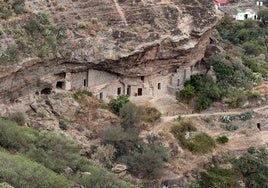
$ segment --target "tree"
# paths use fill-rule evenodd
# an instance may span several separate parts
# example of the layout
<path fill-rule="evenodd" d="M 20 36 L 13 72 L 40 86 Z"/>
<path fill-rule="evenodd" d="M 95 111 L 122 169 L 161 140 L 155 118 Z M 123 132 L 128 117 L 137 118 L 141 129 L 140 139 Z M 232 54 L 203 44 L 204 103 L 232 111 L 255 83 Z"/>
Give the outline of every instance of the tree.
<path fill-rule="evenodd" d="M 121 125 L 124 129 L 133 128 L 134 128 L 140 123 L 142 114 L 143 114 L 143 110 L 142 108 L 137 106 L 132 103 L 128 102 L 129 103 L 124 104 L 120 110 L 119 113 L 119 115 L 122 119 Z"/>
<path fill-rule="evenodd" d="M 263 26 L 268 26 L 268 10 L 266 9 L 262 9 L 264 10 L 260 10 L 258 13 L 258 17 L 260 18 L 262 25 Z"/>
<path fill-rule="evenodd" d="M 245 178 L 247 187 L 268 187 L 268 168 L 267 164 L 268 160 L 268 154 L 267 149 L 263 148 L 258 149 L 250 148 L 249 149 L 249 150 L 240 157 L 237 159 L 233 159 L 232 163 L 235 169 L 239 170 Z"/>
<path fill-rule="evenodd" d="M 127 95 L 122 95 L 120 96 L 116 99 L 112 99 L 108 104 L 108 105 L 112 112 L 116 114 L 117 115 L 119 115 L 119 112 L 122 107 L 122 106 L 128 102 L 129 102 L 129 96 Z"/>

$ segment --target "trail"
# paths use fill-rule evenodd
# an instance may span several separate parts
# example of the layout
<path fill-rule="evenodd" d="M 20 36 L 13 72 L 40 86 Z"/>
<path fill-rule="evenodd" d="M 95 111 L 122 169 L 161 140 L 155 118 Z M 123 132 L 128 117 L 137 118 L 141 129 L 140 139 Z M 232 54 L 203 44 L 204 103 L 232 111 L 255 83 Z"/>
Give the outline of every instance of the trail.
<path fill-rule="evenodd" d="M 126 26 L 128 25 L 125 15 L 120 5 L 119 5 L 117 0 L 113 0 L 114 3 L 118 13 L 120 16 L 122 20 Z"/>
<path fill-rule="evenodd" d="M 169 122 L 170 122 L 178 118 L 178 115 L 174 116 L 162 116 L 159 122 L 152 127 L 150 131 L 151 132 L 158 133 L 162 131 L 165 132 L 169 131 L 170 126 Z M 213 116 L 230 115 L 237 115 L 244 111 L 250 110 L 248 109 L 244 109 L 246 110 L 236 111 L 216 112 L 209 113 L 205 113 L 199 114 L 201 113 L 179 115 L 183 118 L 200 117 L 209 117 Z M 246 139 L 248 143 L 259 141 L 258 144 L 260 146 L 268 146 L 268 130 L 263 130 L 258 132 L 256 133 L 258 134 L 254 134 Z M 234 133 L 231 145 L 232 146 L 228 145 L 228 147 L 234 149 L 238 149 L 242 147 L 244 149 L 239 142 L 240 137 L 241 139 L 241 135 Z M 268 105 L 267 105 L 260 107 L 250 109 L 253 110 L 255 114 L 266 115 L 268 115 Z M 215 130 L 211 130 L 206 128 L 202 128 L 208 133 L 213 136 L 217 135 L 221 132 Z M 245 148 L 249 147 L 245 143 Z"/>

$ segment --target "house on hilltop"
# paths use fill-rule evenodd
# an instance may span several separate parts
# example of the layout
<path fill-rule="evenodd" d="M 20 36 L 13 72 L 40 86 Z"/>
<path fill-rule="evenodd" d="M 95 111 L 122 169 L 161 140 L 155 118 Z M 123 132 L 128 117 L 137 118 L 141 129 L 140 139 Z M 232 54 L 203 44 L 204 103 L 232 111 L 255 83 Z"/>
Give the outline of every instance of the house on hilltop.
<path fill-rule="evenodd" d="M 247 10 L 237 10 L 237 14 L 235 16 L 235 20 L 240 21 L 242 21 L 248 19 L 257 20 L 257 13 L 254 11 L 250 9 L 245 9 Z"/>

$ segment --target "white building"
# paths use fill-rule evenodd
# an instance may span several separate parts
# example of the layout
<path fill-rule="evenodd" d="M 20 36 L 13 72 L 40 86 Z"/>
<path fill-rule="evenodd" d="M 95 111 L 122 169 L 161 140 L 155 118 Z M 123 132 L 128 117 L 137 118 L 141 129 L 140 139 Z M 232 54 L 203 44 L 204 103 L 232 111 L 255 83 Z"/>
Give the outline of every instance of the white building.
<path fill-rule="evenodd" d="M 248 19 L 256 20 L 257 19 L 257 15 L 253 10 L 247 9 L 245 10 L 238 10 L 236 15 L 235 18 L 237 21 L 242 21 Z"/>

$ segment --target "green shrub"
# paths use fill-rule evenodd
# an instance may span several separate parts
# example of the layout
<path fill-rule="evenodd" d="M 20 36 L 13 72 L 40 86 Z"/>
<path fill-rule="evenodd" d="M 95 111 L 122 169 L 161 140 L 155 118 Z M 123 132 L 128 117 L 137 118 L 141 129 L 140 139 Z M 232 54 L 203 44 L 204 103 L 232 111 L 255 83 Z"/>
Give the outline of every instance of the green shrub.
<path fill-rule="evenodd" d="M 18 151 L 22 149 L 23 149 L 27 150 L 29 146 L 33 143 L 37 142 L 38 137 L 37 136 L 38 133 L 35 131 L 27 127 L 20 127 L 18 126 L 14 123 L 10 121 L 2 120 L 0 118 L 0 146 L 8 150 L 13 150 Z"/>
<path fill-rule="evenodd" d="M 28 127 L 22 127 L 18 126 L 10 121 L 0 120 L 0 146 L 10 151 L 15 151 L 22 154 L 31 160 L 39 163 L 51 170 L 58 173 L 62 173 L 67 167 L 71 168 L 74 172 L 74 177 L 70 178 L 77 183 L 81 183 L 84 187 L 93 187 L 93 184 L 89 184 L 92 180 L 95 184 L 94 185 L 104 185 L 101 187 L 109 187 L 110 183 L 106 181 L 104 182 L 98 177 L 100 172 L 104 175 L 106 179 L 113 179 L 119 187 L 124 187 L 125 183 L 119 180 L 114 176 L 109 173 L 103 169 L 98 168 L 93 166 L 91 162 L 87 159 L 81 156 L 80 156 L 79 152 L 82 147 L 69 140 L 65 137 L 57 134 L 46 131 L 39 131 L 32 129 Z M 82 176 L 77 172 L 89 172 L 92 174 L 88 177 Z M 36 182 L 32 182 L 33 185 L 29 187 L 34 187 L 35 183 Z M 14 170 L 11 167 L 9 170 L 10 171 Z M 69 187 L 67 186 L 57 186 L 60 187 Z M 5 164 L 5 160 L 0 160 L 4 162 Z M 2 168 L 0 168 L 1 173 Z"/>
<path fill-rule="evenodd" d="M 232 121 L 232 116 L 226 115 L 225 115 L 221 117 L 221 121 L 225 123 L 228 123 Z"/>
<path fill-rule="evenodd" d="M 245 153 L 240 157 L 236 159 L 233 159 L 232 162 L 233 165 L 236 170 L 240 171 L 244 178 L 246 183 L 246 187 L 268 187 L 268 168 L 267 164 L 268 158 L 268 154 L 267 149 L 263 148 L 255 149 L 255 151 L 252 147 L 249 151 L 251 151 Z"/>
<path fill-rule="evenodd" d="M 196 183 L 191 185 L 191 188 L 194 188 L 194 186 L 200 188 L 208 188 L 206 187 L 212 188 L 235 187 L 239 187 L 239 182 L 238 184 L 239 179 L 241 182 L 242 178 L 239 172 L 231 169 L 211 168 L 207 171 L 204 171 L 200 172 L 200 178 L 195 182 Z"/>
<path fill-rule="evenodd" d="M 161 114 L 161 112 L 155 108 L 153 107 L 144 107 L 144 114 L 143 112 L 141 119 L 143 120 L 141 121 L 152 123 L 156 121 L 160 120 Z"/>
<path fill-rule="evenodd" d="M 59 128 L 61 128 L 63 130 L 67 130 L 68 128 L 68 126 L 64 120 L 59 120 Z"/>
<path fill-rule="evenodd" d="M 1 182 L 6 182 L 10 184 L 15 187 L 48 188 L 48 187 L 52 188 L 67 187 L 65 188 L 71 187 L 67 179 L 62 176 L 58 175 L 54 172 L 48 169 L 43 166 L 32 161 L 22 156 L 18 155 L 12 155 L 6 152 L 0 151 L 0 172 Z"/>
<path fill-rule="evenodd" d="M 76 100 L 78 100 L 84 97 L 85 96 L 93 97 L 92 96 L 94 95 L 90 92 L 85 90 L 80 90 L 82 91 L 78 91 L 73 94 L 73 98 Z"/>
<path fill-rule="evenodd" d="M 194 86 L 193 86 L 189 84 L 185 85 L 184 89 L 180 91 L 179 96 L 180 98 L 189 100 L 190 99 L 194 97 L 195 95 L 195 90 Z"/>
<path fill-rule="evenodd" d="M 16 14 L 20 14 L 24 12 L 25 10 L 25 6 L 24 8 L 25 4 L 24 6 L 25 0 L 14 0 L 13 5 L 12 3 L 12 8 Z"/>
<path fill-rule="evenodd" d="M 202 95 L 200 95 L 197 100 L 195 106 L 195 110 L 197 111 L 201 111 L 206 109 L 209 108 L 212 103 L 212 100 L 209 98 L 204 94 Z"/>
<path fill-rule="evenodd" d="M 239 115 L 240 120 L 246 121 L 247 120 L 251 119 L 254 112 L 252 111 L 254 110 L 249 110 L 245 112 L 244 112 Z"/>
<path fill-rule="evenodd" d="M 151 147 L 144 147 L 142 151 L 134 151 L 128 155 L 121 158 L 120 161 L 128 166 L 128 172 L 129 170 L 132 174 L 139 175 L 139 177 L 144 177 L 152 176 L 152 174 L 155 170 L 160 168 L 164 165 L 164 161 L 168 161 L 168 156 L 166 148 L 162 146 Z"/>
<path fill-rule="evenodd" d="M 45 114 L 41 112 L 38 112 L 34 115 L 38 118 L 44 119 L 46 116 Z"/>
<path fill-rule="evenodd" d="M 95 169 L 91 169 L 90 172 L 94 171 L 94 174 L 80 176 L 79 174 L 74 177 L 74 181 L 81 185 L 83 185 L 84 188 L 133 188 L 135 187 L 128 183 L 126 183 L 120 180 L 113 174 L 108 173 L 106 170 L 99 168 L 93 168 Z"/>
<path fill-rule="evenodd" d="M 187 123 L 175 122 L 173 126 L 171 128 L 171 132 L 179 142 L 182 147 L 189 150 L 194 153 L 206 153 L 212 150 L 212 149 L 215 145 L 215 143 L 213 139 L 208 135 L 204 133 L 200 132 L 197 132 L 195 127 L 193 127 L 191 123 Z"/>
<path fill-rule="evenodd" d="M 236 125 L 232 125 L 226 124 L 225 129 L 229 131 L 234 131 L 238 129 L 238 126 Z"/>
<path fill-rule="evenodd" d="M 21 112 L 17 112 L 10 114 L 8 117 L 9 120 L 14 121 L 19 125 L 21 125 L 21 126 L 25 124 L 25 117 L 23 113 Z"/>
<path fill-rule="evenodd" d="M 108 128 L 102 133 L 101 138 L 103 144 L 111 144 L 116 150 L 115 157 L 117 158 L 123 155 L 127 155 L 132 151 L 139 146 L 141 141 L 139 137 L 138 136 L 138 132 L 134 130 L 130 129 L 127 131 L 121 127 L 117 126 L 115 127 L 110 127 Z"/>
<path fill-rule="evenodd" d="M 122 127 L 125 129 L 131 128 L 135 128 L 141 121 L 141 117 L 143 113 L 143 109 L 142 108 L 137 106 L 130 102 L 125 103 L 127 104 L 123 104 L 122 108 L 120 108 L 119 115 L 120 118 L 122 119 L 121 126 Z"/>
<path fill-rule="evenodd" d="M 228 142 L 229 140 L 227 136 L 223 135 L 218 137 L 217 136 L 217 140 L 216 138 L 217 142 L 218 142 L 222 144 L 224 144 Z"/>
<path fill-rule="evenodd" d="M 110 168 L 111 168 L 113 159 L 114 159 L 114 154 L 116 151 L 114 147 L 112 145 L 108 144 L 106 145 L 102 145 L 97 148 L 97 149 L 91 157 L 92 161 L 93 159 L 96 164 L 97 162 L 97 165 L 104 166 Z"/>
<path fill-rule="evenodd" d="M 128 102 L 129 102 L 129 96 L 127 95 L 122 95 L 120 96 L 116 99 L 109 100 L 111 101 L 108 104 L 108 105 L 112 112 L 116 114 L 117 115 L 119 115 L 120 110 L 123 106 L 125 104 Z"/>
<path fill-rule="evenodd" d="M 234 88 L 229 88 L 226 95 L 227 99 L 226 101 L 230 104 L 230 106 L 235 108 L 240 107 L 246 102 L 247 98 L 247 94 L 242 90 Z"/>

